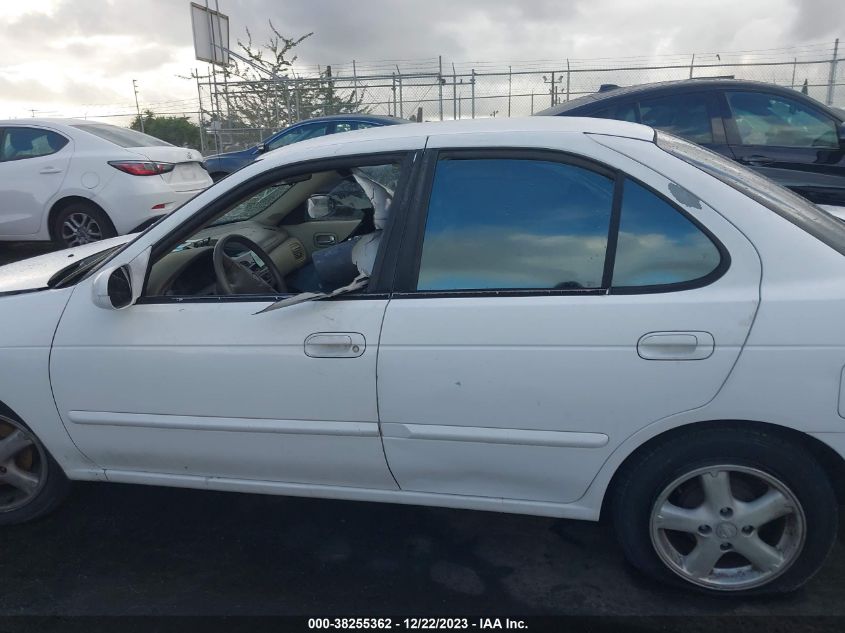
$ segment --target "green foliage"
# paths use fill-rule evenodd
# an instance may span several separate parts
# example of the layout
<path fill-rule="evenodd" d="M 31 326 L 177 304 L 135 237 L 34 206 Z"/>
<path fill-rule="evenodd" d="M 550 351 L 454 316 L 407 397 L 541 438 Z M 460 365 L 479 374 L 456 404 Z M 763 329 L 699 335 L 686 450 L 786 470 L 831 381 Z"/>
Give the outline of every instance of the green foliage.
<path fill-rule="evenodd" d="M 177 146 L 195 149 L 200 149 L 200 129 L 198 125 L 192 122 L 186 117 L 156 116 L 152 111 L 148 110 L 143 113 L 143 131 L 147 134 L 155 137 Z M 141 131 L 141 116 L 136 116 L 130 127 L 135 130 Z"/>

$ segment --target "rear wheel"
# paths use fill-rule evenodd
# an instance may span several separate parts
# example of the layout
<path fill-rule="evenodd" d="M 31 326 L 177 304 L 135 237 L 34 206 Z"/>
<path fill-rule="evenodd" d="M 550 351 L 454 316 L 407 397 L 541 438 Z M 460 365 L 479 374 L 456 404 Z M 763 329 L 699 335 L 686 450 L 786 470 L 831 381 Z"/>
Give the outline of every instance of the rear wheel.
<path fill-rule="evenodd" d="M 63 208 L 55 216 L 53 222 L 52 233 L 55 243 L 62 248 L 73 247 L 116 236 L 117 232 L 107 215 L 98 207 L 92 203 L 81 201 L 73 201 Z"/>
<path fill-rule="evenodd" d="M 9 417 L 0 415 L 0 525 L 9 525 L 28 521 L 49 512 L 62 501 L 69 488 L 69 482 L 60 468 L 33 433 L 22 423 Z"/>
<path fill-rule="evenodd" d="M 820 569 L 835 540 L 838 519 L 836 498 L 825 472 L 806 449 L 771 433 L 739 428 L 695 430 L 659 444 L 639 455 L 622 473 L 612 499 L 613 516 L 619 540 L 630 562 L 653 577 L 716 593 L 733 594 L 786 592 L 802 586 Z"/>

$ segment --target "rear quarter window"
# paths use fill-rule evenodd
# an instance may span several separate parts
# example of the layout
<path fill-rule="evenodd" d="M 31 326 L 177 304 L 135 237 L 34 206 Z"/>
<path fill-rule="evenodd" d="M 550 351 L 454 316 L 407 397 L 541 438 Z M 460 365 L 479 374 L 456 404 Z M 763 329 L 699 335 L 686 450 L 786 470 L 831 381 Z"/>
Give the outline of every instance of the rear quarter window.
<path fill-rule="evenodd" d="M 128 128 L 121 128 L 113 125 L 92 123 L 88 124 L 73 125 L 74 128 L 93 135 L 124 148 L 165 146 L 171 146 L 171 144 L 159 139 Z"/>

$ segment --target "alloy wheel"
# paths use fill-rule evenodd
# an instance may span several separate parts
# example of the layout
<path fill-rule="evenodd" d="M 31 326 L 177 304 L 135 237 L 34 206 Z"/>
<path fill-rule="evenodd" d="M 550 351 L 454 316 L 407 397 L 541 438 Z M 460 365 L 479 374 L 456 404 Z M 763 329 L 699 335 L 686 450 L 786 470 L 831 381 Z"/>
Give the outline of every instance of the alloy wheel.
<path fill-rule="evenodd" d="M 103 239 L 102 229 L 96 219 L 84 212 L 72 212 L 64 221 L 61 226 L 61 238 L 68 247 L 78 246 Z"/>
<path fill-rule="evenodd" d="M 0 415 L 0 513 L 15 510 L 27 504 L 39 494 L 46 480 L 47 460 L 44 450 L 29 430 L 16 421 Z"/>
<path fill-rule="evenodd" d="M 687 581 L 709 589 L 728 591 L 746 590 L 767 584 L 787 570 L 800 555 L 806 538 L 806 521 L 801 504 L 785 484 L 772 475 L 757 469 L 736 465 L 718 465 L 690 471 L 669 484 L 657 498 L 650 515 L 650 530 L 652 543 L 661 560 L 675 573 Z"/>

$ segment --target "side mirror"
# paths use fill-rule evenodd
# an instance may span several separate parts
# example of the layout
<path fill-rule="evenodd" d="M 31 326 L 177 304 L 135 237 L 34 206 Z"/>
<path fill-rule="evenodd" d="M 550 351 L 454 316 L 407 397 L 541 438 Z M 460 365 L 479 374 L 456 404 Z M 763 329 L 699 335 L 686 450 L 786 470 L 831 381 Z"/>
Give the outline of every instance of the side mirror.
<path fill-rule="evenodd" d="M 310 197 L 307 202 L 307 213 L 309 218 L 314 219 L 321 219 L 329 216 L 333 214 L 335 210 L 335 200 L 328 195 L 318 194 Z"/>
<path fill-rule="evenodd" d="M 267 148 L 267 147 L 264 143 L 260 143 L 255 146 L 256 151 L 260 154 L 266 152 Z"/>
<path fill-rule="evenodd" d="M 126 308 L 134 304 L 140 296 L 150 255 L 151 248 L 149 247 L 134 259 L 126 264 L 107 267 L 98 273 L 94 279 L 92 287 L 92 298 L 95 305 L 102 308 L 112 310 L 118 310 Z"/>

